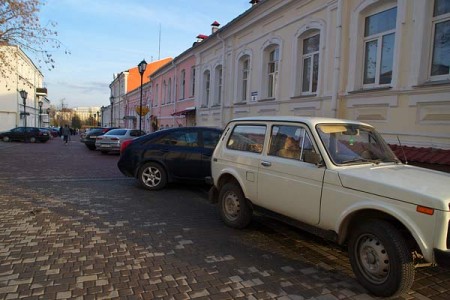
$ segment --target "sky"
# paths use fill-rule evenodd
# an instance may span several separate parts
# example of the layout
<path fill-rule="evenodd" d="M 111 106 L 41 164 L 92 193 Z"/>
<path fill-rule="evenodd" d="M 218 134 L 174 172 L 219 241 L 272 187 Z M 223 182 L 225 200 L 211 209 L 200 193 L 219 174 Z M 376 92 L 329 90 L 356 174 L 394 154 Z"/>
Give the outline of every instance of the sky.
<path fill-rule="evenodd" d="M 113 79 L 113 74 L 133 68 L 143 59 L 149 62 L 168 57 L 174 58 L 192 46 L 198 34 L 210 35 L 212 22 L 218 21 L 222 27 L 252 6 L 248 0 L 54 0 L 43 0 L 45 4 L 39 14 L 42 24 L 52 21 L 57 23 L 58 40 L 63 44 L 60 49 L 52 52 L 56 68 L 50 71 L 44 66 L 41 70 L 44 76 L 44 85 L 48 90 L 48 98 L 52 104 L 60 108 L 62 104 L 69 108 L 89 106 L 109 106 L 110 91 L 109 86 Z M 67 49 L 71 54 L 64 54 Z"/>

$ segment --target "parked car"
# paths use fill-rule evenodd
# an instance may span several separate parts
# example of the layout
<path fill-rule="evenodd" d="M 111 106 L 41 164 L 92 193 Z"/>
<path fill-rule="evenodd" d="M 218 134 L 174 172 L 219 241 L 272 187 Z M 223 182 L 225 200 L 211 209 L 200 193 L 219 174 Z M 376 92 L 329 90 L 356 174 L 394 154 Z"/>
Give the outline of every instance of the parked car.
<path fill-rule="evenodd" d="M 96 150 L 99 150 L 102 154 L 106 154 L 110 152 L 119 152 L 122 142 L 134 139 L 140 136 L 145 135 L 146 132 L 135 129 L 118 128 L 120 129 L 113 129 L 109 131 L 102 135 L 97 136 L 95 143 Z"/>
<path fill-rule="evenodd" d="M 410 289 L 414 279 L 414 268 L 418 266 L 439 264 L 445 266 L 450 266 L 450 174 L 402 164 L 390 149 L 379 133 L 370 125 L 358 122 L 337 119 L 286 117 L 257 117 L 232 120 L 227 126 L 212 156 L 212 181 L 214 185 L 210 192 L 210 200 L 217 203 L 220 217 L 227 226 L 244 229 L 250 222 L 253 211 L 257 210 L 316 234 L 321 234 L 342 245 L 347 244 L 351 265 L 356 277 L 364 287 L 375 295 L 384 297 L 399 295 Z"/>
<path fill-rule="evenodd" d="M 221 133 L 220 129 L 205 127 L 178 127 L 159 131 L 124 143 L 118 163 L 118 167 L 124 175 L 137 178 L 142 187 L 151 190 L 158 190 L 162 189 L 170 182 L 180 181 L 205 182 L 205 178 L 211 175 L 210 162 L 212 153 L 220 137 Z"/>
<path fill-rule="evenodd" d="M 46 143 L 50 138 L 50 134 L 48 130 L 42 130 L 36 127 L 17 127 L 8 131 L 0 133 L 0 139 L 5 142 L 14 141 L 28 141 L 32 143 L 39 142 Z"/>
<path fill-rule="evenodd" d="M 102 135 L 111 130 L 117 128 L 115 127 L 100 127 L 96 128 L 91 128 L 87 131 L 81 134 L 80 137 L 80 141 L 86 145 L 86 147 L 90 150 L 96 150 L 95 142 L 98 136 Z"/>

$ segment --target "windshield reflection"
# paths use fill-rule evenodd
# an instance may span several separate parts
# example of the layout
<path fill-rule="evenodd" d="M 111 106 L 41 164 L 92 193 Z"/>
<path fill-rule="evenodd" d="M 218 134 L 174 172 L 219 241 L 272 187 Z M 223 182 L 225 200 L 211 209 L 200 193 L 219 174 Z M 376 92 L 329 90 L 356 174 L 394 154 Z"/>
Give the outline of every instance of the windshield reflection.
<path fill-rule="evenodd" d="M 399 162 L 399 161 L 384 140 L 373 128 L 365 126 L 353 124 L 321 124 L 317 126 L 317 130 L 324 146 L 333 162 L 338 165 L 371 163 L 392 162 Z"/>

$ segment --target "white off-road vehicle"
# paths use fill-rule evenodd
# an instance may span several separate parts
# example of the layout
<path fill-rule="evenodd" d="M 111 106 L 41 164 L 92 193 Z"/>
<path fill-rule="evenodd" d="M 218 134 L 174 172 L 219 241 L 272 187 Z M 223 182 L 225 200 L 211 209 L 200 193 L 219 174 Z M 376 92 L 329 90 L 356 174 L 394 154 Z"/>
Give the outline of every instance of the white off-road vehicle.
<path fill-rule="evenodd" d="M 257 209 L 302 228 L 318 232 L 342 245 L 347 245 L 352 268 L 357 278 L 364 287 L 377 296 L 392 296 L 401 294 L 409 290 L 413 282 L 415 267 L 424 263 L 450 265 L 450 174 L 402 164 L 372 126 L 360 122 L 325 118 L 279 117 L 255 117 L 232 120 L 227 126 L 213 154 L 210 199 L 218 204 L 219 212 L 226 225 L 236 228 L 244 228 L 249 224 L 253 211 Z"/>

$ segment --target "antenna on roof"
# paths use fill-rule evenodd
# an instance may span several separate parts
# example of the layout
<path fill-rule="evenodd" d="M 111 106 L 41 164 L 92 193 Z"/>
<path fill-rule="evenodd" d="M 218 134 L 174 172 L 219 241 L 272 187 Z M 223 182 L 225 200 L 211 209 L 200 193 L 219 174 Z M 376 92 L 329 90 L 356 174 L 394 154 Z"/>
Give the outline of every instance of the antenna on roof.
<path fill-rule="evenodd" d="M 404 158 L 405 164 L 408 164 L 407 158 L 402 145 L 400 141 L 399 137 L 397 134 L 397 139 L 399 143 L 402 153 Z"/>

